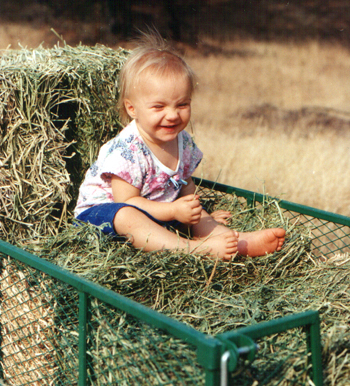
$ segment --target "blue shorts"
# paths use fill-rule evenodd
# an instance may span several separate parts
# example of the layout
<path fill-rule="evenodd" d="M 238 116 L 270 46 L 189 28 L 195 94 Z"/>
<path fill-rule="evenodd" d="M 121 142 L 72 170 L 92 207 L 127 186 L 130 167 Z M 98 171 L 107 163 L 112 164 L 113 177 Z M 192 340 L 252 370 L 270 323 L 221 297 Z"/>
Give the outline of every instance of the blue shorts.
<path fill-rule="evenodd" d="M 167 222 L 160 221 L 156 219 L 147 212 L 135 206 L 123 203 L 106 203 L 104 204 L 96 205 L 85 210 L 75 218 L 81 221 L 87 222 L 96 226 L 102 226 L 101 229 L 103 233 L 112 235 L 117 237 L 113 224 L 114 218 L 117 213 L 121 208 L 126 207 L 132 207 L 142 212 L 153 221 L 164 227 L 168 229 L 176 228 L 182 224 L 176 220 L 171 221 Z"/>

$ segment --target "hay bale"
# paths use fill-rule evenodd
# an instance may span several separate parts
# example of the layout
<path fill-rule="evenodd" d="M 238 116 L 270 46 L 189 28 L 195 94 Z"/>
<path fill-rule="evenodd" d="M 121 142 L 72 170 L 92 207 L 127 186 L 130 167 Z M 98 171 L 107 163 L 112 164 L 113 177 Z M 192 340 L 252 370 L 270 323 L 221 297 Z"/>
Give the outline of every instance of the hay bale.
<path fill-rule="evenodd" d="M 29 384 L 36 386 L 48 385 L 53 378 L 56 366 L 55 361 L 56 356 L 54 314 L 53 303 L 50 304 L 52 297 L 45 287 L 50 285 L 50 278 L 42 278 L 41 282 L 34 285 L 30 281 L 31 275 L 28 269 L 12 262 L 5 258 L 1 260 L 2 270 L 0 277 L 0 291 L 2 300 L 0 304 L 0 326 L 2 326 L 1 337 L 2 335 L 1 350 L 3 375 L 9 385 L 17 386 Z"/>
<path fill-rule="evenodd" d="M 55 234 L 60 223 L 65 220 L 69 211 L 74 205 L 77 192 L 85 172 L 95 158 L 102 143 L 115 135 L 121 127 L 115 107 L 118 96 L 117 79 L 120 68 L 127 56 L 128 52 L 122 49 L 114 50 L 101 46 L 92 47 L 80 46 L 73 48 L 67 45 L 63 47 L 57 46 L 52 49 L 39 48 L 32 50 L 25 49 L 4 51 L 0 58 L 0 238 L 13 241 L 20 237 L 32 239 L 44 234 Z"/>
<path fill-rule="evenodd" d="M 115 107 L 118 96 L 117 82 L 119 71 L 128 54 L 124 49 L 114 50 L 101 46 L 90 47 L 82 46 L 74 47 L 58 45 L 51 49 L 38 48 L 31 50 L 24 49 L 2 51 L 0 58 L 0 238 L 15 243 L 17 239 L 29 242 L 58 233 L 59 225 L 66 222 L 70 211 L 74 207 L 77 192 L 86 170 L 96 157 L 101 144 L 117 134 L 121 127 Z M 46 287 L 34 286 L 29 289 L 30 273 L 6 262 L 2 272 L 1 283 L 2 300 L 1 321 L 4 339 L 1 346 L 4 375 L 16 385 L 29 383 L 42 385 L 45 377 L 50 379 L 55 367 L 53 363 L 54 343 L 47 341 L 55 324 L 50 303 L 44 300 L 47 295 Z M 33 290 L 36 296 L 30 296 Z"/>

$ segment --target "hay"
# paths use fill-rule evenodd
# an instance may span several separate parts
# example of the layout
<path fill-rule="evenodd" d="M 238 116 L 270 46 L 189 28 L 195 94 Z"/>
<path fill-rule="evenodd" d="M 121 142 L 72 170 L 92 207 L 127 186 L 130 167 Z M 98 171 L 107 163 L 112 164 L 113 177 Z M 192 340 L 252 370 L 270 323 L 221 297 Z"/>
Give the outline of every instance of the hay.
<path fill-rule="evenodd" d="M 75 48 L 66 45 L 50 49 L 38 48 L 34 50 L 5 50 L 0 57 L 0 237 L 11 241 L 17 238 L 36 238 L 42 235 L 55 234 L 59 226 L 67 217 L 67 213 L 74 205 L 77 192 L 85 172 L 95 158 L 102 143 L 115 135 L 120 128 L 118 117 L 115 107 L 118 95 L 117 88 L 117 78 L 119 70 L 127 55 L 127 51 L 120 49 L 116 51 L 102 46 L 91 47 L 79 46 Z"/>
<path fill-rule="evenodd" d="M 120 128 L 118 117 L 115 107 L 118 98 L 117 79 L 119 71 L 128 54 L 124 49 L 114 50 L 101 46 L 92 47 L 80 46 L 74 48 L 66 45 L 49 49 L 39 48 L 32 50 L 25 49 L 2 51 L 0 58 L 0 238 L 13 243 L 19 240 L 35 243 L 37 239 L 55 234 L 70 216 L 70 210 L 74 207 L 78 189 L 86 171 L 96 157 L 101 144 L 117 134 Z M 7 263 L 2 282 L 2 307 L 1 320 L 7 339 L 12 339 L 16 333 L 21 335 L 11 342 L 4 341 L 1 346 L 6 376 L 16 384 L 26 384 L 25 379 L 40 379 L 39 383 L 43 384 L 41 372 L 51 373 L 52 360 L 43 360 L 40 366 L 33 363 L 34 359 L 41 360 L 42 346 L 36 343 L 41 339 L 46 342 L 46 332 L 40 324 L 47 313 L 51 314 L 50 306 L 39 307 L 40 296 L 45 297 L 44 291 L 33 302 L 22 294 L 18 296 L 13 296 L 10 278 L 23 273 Z M 19 324 L 13 324 L 11 310 L 16 313 L 16 320 L 22 320 L 25 326 L 34 326 L 39 335 L 31 334 Z M 17 282 L 17 286 L 25 286 L 26 279 Z M 23 368 L 11 367 L 12 362 L 19 364 Z M 53 320 L 48 322 L 48 329 L 52 327 Z M 40 316 L 39 308 L 44 314 Z"/>
<path fill-rule="evenodd" d="M 213 335 L 240 327 L 286 315 L 291 312 L 280 307 L 274 309 L 273 306 L 277 293 L 273 283 L 280 282 L 292 272 L 298 272 L 305 265 L 310 267 L 310 241 L 308 229 L 288 223 L 288 219 L 283 217 L 276 201 L 266 201 L 262 207 L 251 208 L 241 203 L 235 196 L 228 195 L 220 199 L 204 198 L 203 202 L 210 210 L 218 207 L 232 211 L 233 215 L 230 226 L 240 230 L 245 229 L 253 230 L 284 225 L 288 228 L 287 241 L 282 251 L 254 259 L 237 257 L 229 263 L 207 257 L 170 251 L 144 252 L 135 250 L 130 244 L 117 242 L 112 238 L 102 234 L 93 226 L 84 224 L 79 227 L 69 225 L 56 236 L 43 238 L 38 245 L 28 245 L 29 250 L 67 269 L 189 325 L 204 333 Z M 77 344 L 76 339 L 63 325 L 60 332 L 66 337 L 66 345 L 60 348 L 63 352 Z M 103 345 L 91 351 L 94 358 L 99 364 L 99 372 L 104 366 L 97 358 L 106 357 L 105 346 Z M 142 330 L 138 336 L 124 337 L 124 344 L 133 346 L 137 350 L 140 345 L 138 339 L 143 339 Z M 103 331 L 106 341 L 115 341 L 113 334 Z M 191 376 L 197 379 L 201 370 L 193 366 Z M 120 316 L 113 320 L 112 326 L 118 327 Z M 191 350 L 184 348 L 182 352 L 191 358 Z M 66 373 L 70 364 L 66 362 L 62 364 Z M 103 321 L 103 315 L 97 319 Z"/>
<path fill-rule="evenodd" d="M 188 254 L 165 251 L 143 253 L 126 244 L 120 243 L 96 231 L 94 227 L 85 224 L 80 227 L 70 226 L 56 236 L 42 239 L 40 245 L 30 247 L 33 252 L 67 269 L 185 323 L 205 333 L 213 335 L 245 326 L 309 310 L 319 310 L 322 320 L 323 358 L 325 365 L 326 384 L 346 385 L 350 374 L 350 367 L 347 362 L 350 335 L 349 324 L 350 294 L 349 273 L 350 263 L 348 254 L 338 255 L 323 262 L 311 252 L 309 229 L 291 222 L 282 213 L 276 200 L 266 200 L 262 206 L 251 208 L 234 196 L 215 197 L 215 192 L 202 200 L 211 211 L 219 208 L 232 211 L 233 216 L 230 225 L 234 229 L 250 231 L 268 227 L 282 226 L 287 229 L 287 239 L 282 251 L 253 259 L 238 257 L 229 262 Z M 290 345 L 299 347 L 303 339 L 299 335 L 291 339 Z M 287 374 L 293 374 L 293 365 L 301 360 L 298 356 L 289 365 Z M 281 334 L 280 341 L 289 340 L 288 335 Z M 263 357 L 259 362 L 262 369 L 266 363 Z M 285 343 L 287 352 L 290 346 Z"/>
<path fill-rule="evenodd" d="M 269 296 L 274 298 L 269 287 L 279 281 L 286 281 L 288 277 L 298 275 L 303 267 L 312 268 L 309 231 L 306 227 L 288 225 L 288 219 L 282 216 L 276 201 L 268 201 L 261 207 L 252 208 L 245 206 L 234 196 L 227 195 L 224 200 L 218 201 L 213 208 L 219 207 L 232 211 L 233 215 L 230 227 L 239 230 L 256 230 L 267 227 L 288 226 L 287 239 L 282 251 L 256 258 L 237 257 L 229 263 L 198 255 L 167 251 L 144 252 L 136 250 L 128 244 L 117 242 L 112 238 L 101 234 L 91 225 L 83 224 L 79 227 L 71 225 L 54 237 L 43 238 L 37 246 L 28 246 L 32 252 L 86 278 L 191 325 L 206 333 L 217 334 L 235 328 L 271 318 L 271 311 L 256 309 L 256 296 L 263 297 Z M 240 318 L 233 318 L 231 324 L 232 308 L 239 312 Z M 287 314 L 275 311 L 273 318 Z M 204 316 L 196 309 L 199 304 Z M 243 288 L 246 296 L 241 297 Z M 255 310 L 252 315 L 250 308 Z"/>
<path fill-rule="evenodd" d="M 45 289 L 50 285 L 50 280 L 43 277 L 40 285 L 31 285 L 30 280 L 31 275 L 28 270 L 24 268 L 19 270 L 17 266 L 11 264 L 9 260 L 4 258 L 2 262 L 2 273 L 0 277 L 0 291 L 2 298 L 0 305 L 0 320 L 2 340 L 1 345 L 3 374 L 9 385 L 30 384 L 34 386 L 39 386 L 50 383 L 46 380 L 53 379 L 55 368 L 56 346 L 54 338 L 54 313 L 53 304 L 50 305 L 51 297 Z"/>
<path fill-rule="evenodd" d="M 65 46 L 47 50 L 40 47 L 35 50 L 4 51 L 0 59 L 0 237 L 56 264 L 187 324 L 207 334 L 213 335 L 237 328 L 307 310 L 319 310 L 322 321 L 323 354 L 326 384 L 345 386 L 350 378 L 350 368 L 348 364 L 350 291 L 349 278 L 350 259 L 348 255 L 337 255 L 323 262 L 314 255 L 311 249 L 309 229 L 284 216 L 276 200 L 267 199 L 259 206 L 251 207 L 233 195 L 200 189 L 203 204 L 209 211 L 224 209 L 232 212 L 229 227 L 242 231 L 248 231 L 281 226 L 288 232 L 282 251 L 253 259 L 237 256 L 230 263 L 190 254 L 165 251 L 145 253 L 102 234 L 94 227 L 88 225 L 74 226 L 68 222 L 84 172 L 96 157 L 101 144 L 116 135 L 120 127 L 116 110 L 118 72 L 128 53 L 121 49 L 116 51 L 103 47 Z M 5 375 L 10 384 L 25 384 L 31 381 L 45 384 L 67 373 L 71 384 L 76 378 L 77 365 L 74 353 L 77 343 L 75 296 L 70 290 L 54 283 L 36 273 L 37 281 L 33 282 L 30 270 L 4 259 L 1 280 L 2 299 L 0 321 L 3 327 L 2 359 Z M 116 341 L 126 350 L 126 357 L 119 357 L 117 373 L 125 365 L 128 379 L 142 379 L 142 373 L 135 376 L 129 368 L 133 355 L 128 351 L 130 347 L 153 354 L 143 364 L 144 371 L 154 367 L 153 338 L 168 339 L 159 330 L 155 333 L 129 319 L 125 314 L 113 315 L 107 332 L 101 309 L 94 306 L 92 341 L 99 343 L 90 349 L 94 370 L 103 385 L 112 377 L 110 368 L 104 369 Z M 283 370 L 287 375 L 281 384 L 289 384 L 300 378 L 305 385 L 304 359 L 296 357 L 287 361 Z M 280 334 L 278 339 L 286 352 L 292 347 L 299 353 L 300 334 Z M 272 369 L 276 364 L 266 365 L 270 347 L 268 343 L 257 365 L 262 369 Z M 171 345 L 181 347 L 181 352 L 190 362 L 195 361 L 192 350 L 175 340 Z M 184 377 L 202 382 L 196 365 L 192 365 Z M 152 384 L 166 382 L 154 369 Z M 171 358 L 174 378 L 182 366 Z M 114 333 L 125 328 L 133 334 L 119 336 Z M 54 331 L 59 338 L 52 338 Z"/>

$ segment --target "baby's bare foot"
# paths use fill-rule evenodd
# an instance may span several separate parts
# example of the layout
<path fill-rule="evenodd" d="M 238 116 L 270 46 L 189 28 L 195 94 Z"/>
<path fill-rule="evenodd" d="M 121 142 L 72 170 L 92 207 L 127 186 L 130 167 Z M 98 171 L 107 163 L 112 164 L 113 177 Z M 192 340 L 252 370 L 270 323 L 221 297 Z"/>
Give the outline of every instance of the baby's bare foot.
<path fill-rule="evenodd" d="M 274 229 L 269 229 L 252 232 L 243 233 L 243 232 L 239 234 L 238 252 L 242 255 L 254 257 L 258 256 L 262 256 L 267 253 L 271 253 L 275 251 L 280 251 L 284 242 L 285 238 L 285 230 L 281 228 L 272 228 Z"/>
<path fill-rule="evenodd" d="M 192 240 L 193 252 L 204 254 L 208 253 L 216 257 L 217 256 L 225 260 L 231 260 L 232 256 L 236 254 L 238 249 L 238 232 L 230 230 L 226 232 L 215 236 L 213 236 L 203 239 Z"/>

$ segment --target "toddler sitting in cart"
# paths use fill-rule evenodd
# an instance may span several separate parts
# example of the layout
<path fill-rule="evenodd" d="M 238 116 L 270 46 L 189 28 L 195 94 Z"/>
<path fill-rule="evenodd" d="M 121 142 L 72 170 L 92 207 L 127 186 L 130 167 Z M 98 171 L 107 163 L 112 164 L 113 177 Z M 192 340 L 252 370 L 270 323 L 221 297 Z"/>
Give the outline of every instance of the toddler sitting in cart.
<path fill-rule="evenodd" d="M 191 101 L 196 82 L 193 71 L 183 59 L 176 53 L 156 34 L 144 35 L 139 45 L 128 58 L 121 71 L 119 79 L 120 96 L 119 105 L 120 116 L 126 127 L 113 139 L 102 146 L 97 160 L 86 173 L 85 179 L 80 189 L 75 214 L 77 219 L 100 226 L 104 223 L 103 232 L 124 236 L 136 247 L 148 251 L 167 249 L 211 255 L 228 260 L 237 253 L 254 257 L 281 250 L 285 235 L 284 229 L 278 228 L 249 232 L 237 232 L 224 226 L 224 220 L 228 213 L 222 212 L 210 216 L 201 205 L 191 176 L 201 161 L 203 156 L 191 137 L 185 130 L 189 123 L 191 115 Z M 189 226 L 191 238 L 185 237 L 172 229 L 182 229 Z"/>

